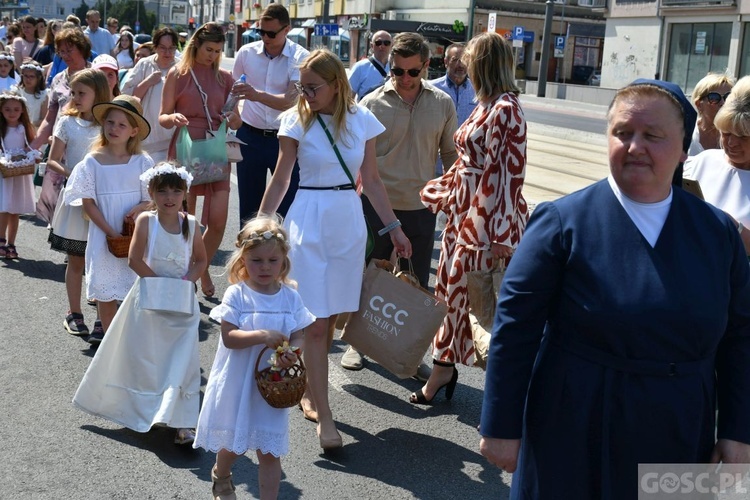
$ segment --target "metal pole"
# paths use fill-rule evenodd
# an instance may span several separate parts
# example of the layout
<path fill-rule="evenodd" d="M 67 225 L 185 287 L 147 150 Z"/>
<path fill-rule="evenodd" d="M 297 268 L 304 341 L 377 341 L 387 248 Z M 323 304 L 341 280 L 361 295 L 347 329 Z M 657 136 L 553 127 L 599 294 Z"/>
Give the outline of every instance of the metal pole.
<path fill-rule="evenodd" d="M 539 72 L 538 79 L 537 97 L 546 97 L 547 72 L 549 59 L 549 44 L 551 37 L 551 31 L 553 16 L 554 5 L 552 0 L 547 0 L 546 3 L 544 28 L 542 40 L 542 49 Z"/>
<path fill-rule="evenodd" d="M 467 42 L 472 38 L 474 29 L 474 15 L 476 0 L 471 0 L 469 9 L 468 18 L 468 26 L 466 36 L 466 40 Z"/>

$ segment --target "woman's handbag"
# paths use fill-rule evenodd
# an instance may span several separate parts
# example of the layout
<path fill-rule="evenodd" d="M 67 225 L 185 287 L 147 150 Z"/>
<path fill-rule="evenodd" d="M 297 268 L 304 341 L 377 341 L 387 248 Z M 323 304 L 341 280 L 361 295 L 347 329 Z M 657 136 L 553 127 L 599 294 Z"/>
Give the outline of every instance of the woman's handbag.
<path fill-rule="evenodd" d="M 489 343 L 495 315 L 500 285 L 505 273 L 505 268 L 501 265 L 485 271 L 470 271 L 466 273 L 469 316 L 475 350 L 475 360 L 474 365 L 486 370 L 486 363 L 489 347 Z"/>
<path fill-rule="evenodd" d="M 345 163 L 336 145 L 332 136 L 328 130 L 320 115 L 317 115 L 318 122 L 321 124 L 338 159 L 345 173 L 351 182 L 352 186 L 356 186 L 356 184 L 351 173 Z M 367 236 L 365 258 L 369 258 L 374 248 L 374 236 L 368 221 L 365 216 L 365 220 L 367 231 Z"/>
<path fill-rule="evenodd" d="M 191 281 L 174 278 L 160 277 L 144 277 L 139 280 L 139 295 L 138 308 L 159 312 L 186 315 L 192 315 L 194 311 L 195 284 Z"/>
<path fill-rule="evenodd" d="M 239 162 L 243 160 L 241 149 L 241 145 L 247 145 L 243 141 L 238 138 L 235 134 L 231 132 L 227 132 L 226 137 L 226 149 L 228 161 L 231 163 L 235 163 Z"/>
<path fill-rule="evenodd" d="M 358 311 L 351 314 L 342 334 L 341 338 L 362 353 L 370 357 L 392 373 L 401 378 L 407 378 L 414 375 L 448 310 L 447 305 L 432 294 L 414 285 L 413 281 L 406 276 L 398 277 L 395 269 L 388 261 L 373 259 L 368 266 L 364 276 Z"/>

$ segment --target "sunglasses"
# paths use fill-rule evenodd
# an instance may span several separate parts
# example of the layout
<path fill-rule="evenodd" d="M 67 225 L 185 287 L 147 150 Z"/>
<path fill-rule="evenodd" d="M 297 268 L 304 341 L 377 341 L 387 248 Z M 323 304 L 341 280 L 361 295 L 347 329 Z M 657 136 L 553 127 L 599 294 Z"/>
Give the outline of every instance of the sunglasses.
<path fill-rule="evenodd" d="M 375 46 L 381 47 L 379 46 L 385 45 L 386 47 L 390 46 L 392 42 L 389 40 L 377 40 L 373 42 Z"/>
<path fill-rule="evenodd" d="M 299 95 L 309 98 L 315 98 L 317 90 L 328 84 L 326 83 L 321 84 L 315 87 L 306 87 L 298 82 L 294 85 Z"/>
<path fill-rule="evenodd" d="M 284 25 L 277 31 L 269 31 L 258 28 L 255 28 L 255 32 L 259 34 L 261 37 L 266 36 L 271 39 L 275 39 L 278 34 L 285 29 L 288 25 Z"/>
<path fill-rule="evenodd" d="M 415 69 L 414 68 L 406 70 L 402 68 L 391 67 L 391 72 L 397 77 L 402 77 L 407 72 L 410 77 L 414 78 L 418 77 L 421 73 L 424 66 L 424 64 L 421 68 Z"/>
<path fill-rule="evenodd" d="M 721 94 L 717 92 L 708 92 L 704 97 L 709 103 L 714 104 L 719 104 L 722 100 L 726 101 L 731 92 L 724 93 L 726 94 Z"/>

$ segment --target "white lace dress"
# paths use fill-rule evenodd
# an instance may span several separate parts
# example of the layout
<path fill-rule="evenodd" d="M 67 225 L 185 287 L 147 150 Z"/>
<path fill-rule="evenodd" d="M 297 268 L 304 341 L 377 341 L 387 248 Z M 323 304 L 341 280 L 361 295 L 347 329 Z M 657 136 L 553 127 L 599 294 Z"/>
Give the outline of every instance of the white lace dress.
<path fill-rule="evenodd" d="M 27 214 L 34 213 L 35 207 L 35 195 L 32 175 L 21 175 L 17 176 L 4 178 L 0 175 L 0 213 L 21 214 Z M 9 127 L 3 140 L 3 143 L 8 150 L 17 150 L 22 149 L 26 146 L 25 129 L 23 125 L 19 125 L 15 127 Z"/>
<path fill-rule="evenodd" d="M 210 374 L 198 422 L 196 439 L 193 445 L 216 453 L 223 448 L 242 455 L 249 450 L 257 450 L 278 457 L 289 453 L 289 409 L 272 408 L 259 393 L 254 377 L 256 360 L 263 349 L 263 344 L 241 349 L 227 349 L 221 339 Z M 225 320 L 244 330 L 271 329 L 280 331 L 287 336 L 312 324 L 315 318 L 304 306 L 298 292 L 285 285 L 276 294 L 266 295 L 254 291 L 243 282 L 229 287 L 224 295 L 222 303 L 211 311 L 210 316 L 217 321 Z M 259 369 L 267 368 L 266 359 L 261 359 Z M 270 358 L 272 352 L 268 350 L 263 354 L 264 358 Z"/>
<path fill-rule="evenodd" d="M 154 165 L 148 154 L 132 155 L 127 164 L 102 165 L 88 153 L 81 163 L 77 165 L 68 181 L 67 188 L 71 191 L 65 195 L 69 203 L 84 198 L 93 199 L 106 220 L 115 229 L 121 231 L 125 215 L 135 206 L 150 199 L 146 186 L 140 181 L 139 176 Z M 117 258 L 108 251 L 105 234 L 95 223 L 90 223 L 85 256 L 86 298 L 102 301 L 123 300 L 136 279 L 136 275 L 128 266 L 126 258 Z"/>
<path fill-rule="evenodd" d="M 52 249 L 78 256 L 84 256 L 89 228 L 89 221 L 85 219 L 80 199 L 71 204 L 69 199 L 70 187 L 66 187 L 61 190 L 51 224 L 52 228 L 48 239 Z M 75 169 L 87 153 L 91 145 L 99 134 L 101 129 L 95 122 L 84 120 L 78 117 L 64 115 L 58 118 L 55 124 L 53 135 L 66 144 L 64 164 Z"/>
<path fill-rule="evenodd" d="M 173 428 L 194 428 L 197 422 L 200 403 L 200 365 L 198 335 L 200 312 L 197 297 L 193 297 L 193 316 L 139 309 L 140 278 L 138 278 L 120 307 L 73 399 L 74 405 L 89 413 L 115 422 L 138 432 L 147 432 L 154 424 L 163 424 Z M 163 229 L 154 212 L 150 213 L 148 249 L 153 239 L 153 248 L 147 251 L 147 263 L 161 277 L 181 278 L 187 271 L 197 221 L 189 216 L 190 234 L 186 241 L 182 235 L 169 233 Z"/>

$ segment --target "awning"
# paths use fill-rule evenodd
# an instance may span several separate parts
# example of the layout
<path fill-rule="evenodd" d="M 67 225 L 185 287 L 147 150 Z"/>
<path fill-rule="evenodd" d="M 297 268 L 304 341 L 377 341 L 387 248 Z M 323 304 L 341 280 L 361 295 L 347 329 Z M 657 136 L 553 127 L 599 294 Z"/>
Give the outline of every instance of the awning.
<path fill-rule="evenodd" d="M 287 35 L 287 38 L 303 46 L 307 46 L 306 41 L 307 41 L 306 30 L 305 28 L 298 28 L 300 27 L 291 29 Z"/>

